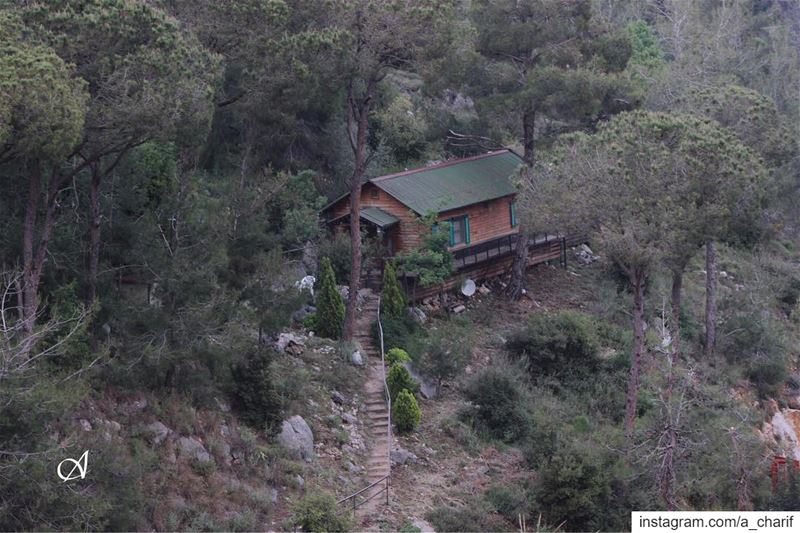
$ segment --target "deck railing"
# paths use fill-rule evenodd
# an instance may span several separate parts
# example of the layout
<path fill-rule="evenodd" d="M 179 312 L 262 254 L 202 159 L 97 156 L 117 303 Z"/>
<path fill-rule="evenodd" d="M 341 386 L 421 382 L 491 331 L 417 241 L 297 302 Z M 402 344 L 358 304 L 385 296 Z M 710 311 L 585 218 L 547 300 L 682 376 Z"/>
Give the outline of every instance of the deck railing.
<path fill-rule="evenodd" d="M 336 505 L 341 506 L 347 503 L 347 509 L 352 508 L 354 517 L 357 509 L 357 508 L 385 492 L 387 506 L 389 502 L 390 477 L 391 473 L 391 454 L 392 442 L 391 397 L 388 388 L 384 348 L 384 339 L 382 325 L 380 317 L 381 315 L 380 306 L 381 304 L 379 295 L 377 317 L 380 346 L 382 377 L 387 405 L 387 464 L 389 469 L 389 473 L 366 487 L 338 501 Z M 359 496 L 379 485 L 385 482 L 385 485 L 370 495 L 366 496 L 359 500 Z"/>

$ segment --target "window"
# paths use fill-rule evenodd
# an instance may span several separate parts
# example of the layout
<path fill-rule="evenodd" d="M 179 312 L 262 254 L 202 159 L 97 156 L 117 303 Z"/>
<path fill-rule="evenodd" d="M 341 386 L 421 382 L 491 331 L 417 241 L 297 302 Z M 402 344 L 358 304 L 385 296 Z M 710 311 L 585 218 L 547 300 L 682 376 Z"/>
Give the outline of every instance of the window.
<path fill-rule="evenodd" d="M 461 244 L 469 244 L 470 242 L 469 218 L 466 215 L 461 217 L 453 218 L 447 221 L 450 223 L 450 246 L 455 246 Z"/>
<path fill-rule="evenodd" d="M 516 215 L 516 202 L 512 200 L 509 204 L 510 216 L 510 223 L 512 228 L 517 226 L 518 224 L 517 218 Z"/>
<path fill-rule="evenodd" d="M 379 199 L 379 191 L 377 188 L 373 187 L 372 186 L 370 193 L 370 197 L 373 199 Z"/>

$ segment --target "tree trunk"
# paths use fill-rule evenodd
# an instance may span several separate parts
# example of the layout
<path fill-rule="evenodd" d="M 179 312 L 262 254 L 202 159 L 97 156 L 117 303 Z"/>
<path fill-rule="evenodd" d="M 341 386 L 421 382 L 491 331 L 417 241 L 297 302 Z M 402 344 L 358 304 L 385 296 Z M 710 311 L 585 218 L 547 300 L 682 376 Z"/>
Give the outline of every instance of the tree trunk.
<path fill-rule="evenodd" d="M 706 243 L 706 305 L 705 324 L 706 328 L 705 337 L 705 356 L 712 357 L 715 351 L 716 337 L 716 268 L 717 270 L 715 244 L 712 240 Z"/>
<path fill-rule="evenodd" d="M 360 200 L 362 183 L 366 162 L 366 142 L 371 99 L 371 94 L 368 90 L 363 100 L 358 101 L 351 95 L 349 99 L 350 115 L 356 119 L 356 137 L 354 141 L 351 139 L 355 163 L 350 185 L 350 225 L 351 247 L 351 269 L 348 298 L 342 336 L 343 340 L 349 342 L 353 340 L 355 333 L 358 291 L 360 284 L 361 266 L 362 260 L 360 222 Z"/>
<path fill-rule="evenodd" d="M 661 466 L 659 474 L 660 480 L 660 490 L 662 498 L 668 511 L 673 511 L 677 510 L 677 504 L 674 492 L 674 485 L 675 473 L 674 468 L 676 450 L 678 445 L 677 433 L 671 419 L 666 430 L 665 440 L 666 440 L 665 446 L 666 448 L 661 462 Z M 667 405 L 668 410 L 671 407 Z"/>
<path fill-rule="evenodd" d="M 99 268 L 99 264 L 101 233 L 101 207 L 100 197 L 101 173 L 98 163 L 91 167 L 90 197 L 89 244 L 88 270 L 89 286 L 88 293 L 86 299 L 86 306 L 91 307 L 97 295 L 97 280 Z"/>
<path fill-rule="evenodd" d="M 24 329 L 27 333 L 31 333 L 35 325 L 35 318 L 37 307 L 38 276 L 34 264 L 34 241 L 36 233 L 39 200 L 41 192 L 41 169 L 39 163 L 35 162 L 29 171 L 28 182 L 28 194 L 23 231 L 22 258 L 23 262 L 23 276 L 21 309 Z"/>
<path fill-rule="evenodd" d="M 510 280 L 505 292 L 507 297 L 511 300 L 517 300 L 522 296 L 524 289 L 525 274 L 529 249 L 529 239 L 527 234 L 521 231 L 516 244 L 514 260 L 512 268 Z"/>
<path fill-rule="evenodd" d="M 624 424 L 626 438 L 630 441 L 632 437 L 637 411 L 637 404 L 639 384 L 639 378 L 644 347 L 644 299 L 645 277 L 644 273 L 638 270 L 634 270 L 631 282 L 634 294 L 634 311 L 633 315 L 634 339 L 628 383 Z"/>
<path fill-rule="evenodd" d="M 535 111 L 530 110 L 523 113 L 523 146 L 524 150 L 523 154 L 523 158 L 528 166 L 532 165 L 534 161 L 534 138 L 535 133 L 534 129 L 535 121 Z"/>
<path fill-rule="evenodd" d="M 680 268 L 672 271 L 672 277 L 671 298 L 672 334 L 672 365 L 676 364 L 680 348 L 680 320 L 681 312 L 682 290 L 683 275 L 684 269 Z"/>

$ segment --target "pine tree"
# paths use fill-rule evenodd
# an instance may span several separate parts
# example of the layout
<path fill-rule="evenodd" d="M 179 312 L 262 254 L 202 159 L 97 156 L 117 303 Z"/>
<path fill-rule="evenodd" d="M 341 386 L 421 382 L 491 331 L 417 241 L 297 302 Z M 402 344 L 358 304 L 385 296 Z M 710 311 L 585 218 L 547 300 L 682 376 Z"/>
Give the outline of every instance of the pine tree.
<path fill-rule="evenodd" d="M 384 316 L 391 318 L 400 318 L 405 310 L 406 304 L 406 300 L 398 281 L 395 268 L 393 262 L 388 262 L 384 268 L 383 281 L 383 286 L 381 300 L 381 308 Z"/>
<path fill-rule="evenodd" d="M 393 406 L 392 413 L 395 425 L 400 433 L 408 433 L 414 430 L 420 424 L 421 412 L 418 403 L 414 395 L 408 389 L 403 389 L 398 395 Z"/>
<path fill-rule="evenodd" d="M 317 313 L 317 321 L 318 334 L 324 337 L 335 338 L 339 338 L 341 334 L 344 320 L 345 308 L 343 299 L 336 286 L 335 277 L 331 263 L 328 257 L 324 257 L 320 263 L 320 282 L 319 293 L 316 300 L 318 312 Z"/>

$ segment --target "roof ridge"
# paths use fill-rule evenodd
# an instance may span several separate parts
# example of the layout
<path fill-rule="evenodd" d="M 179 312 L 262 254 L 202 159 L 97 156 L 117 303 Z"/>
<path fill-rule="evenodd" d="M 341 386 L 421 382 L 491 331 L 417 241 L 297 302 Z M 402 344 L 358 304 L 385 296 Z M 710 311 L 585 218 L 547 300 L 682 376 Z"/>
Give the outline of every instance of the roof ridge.
<path fill-rule="evenodd" d="M 386 179 L 404 176 L 420 172 L 442 168 L 465 162 L 476 160 L 501 154 L 511 152 L 511 149 L 502 149 L 464 158 L 453 159 L 444 162 L 428 166 L 411 169 L 391 174 L 384 175 L 369 179 L 368 182 L 382 181 Z"/>

